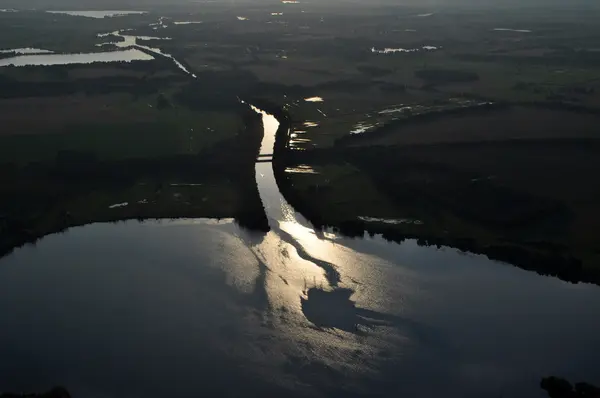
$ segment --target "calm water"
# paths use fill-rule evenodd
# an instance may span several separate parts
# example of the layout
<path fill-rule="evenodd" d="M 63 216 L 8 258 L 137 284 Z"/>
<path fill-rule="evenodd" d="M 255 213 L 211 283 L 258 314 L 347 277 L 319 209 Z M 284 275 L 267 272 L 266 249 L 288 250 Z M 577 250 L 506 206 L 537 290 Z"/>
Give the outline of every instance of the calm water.
<path fill-rule="evenodd" d="M 32 66 L 78 64 L 85 64 L 101 62 L 105 63 L 116 62 L 128 62 L 140 60 L 145 61 L 154 59 L 152 56 L 136 49 L 128 49 L 123 50 L 93 53 L 65 54 L 45 54 L 23 55 L 2 59 L 0 59 L 0 67 L 13 65 L 14 66 Z"/>
<path fill-rule="evenodd" d="M 30 48 L 8 49 L 0 49 L 0 53 L 15 52 L 18 56 L 0 59 L 0 67 L 7 66 L 39 66 L 50 65 L 83 64 L 102 62 L 129 62 L 139 60 L 155 60 L 151 54 L 168 58 L 181 70 L 193 78 L 197 78 L 194 74 L 172 55 L 165 52 L 158 48 L 141 44 L 142 42 L 154 40 L 173 40 L 169 37 L 163 37 L 132 35 L 124 34 L 124 30 L 98 34 L 98 38 L 106 38 L 112 36 L 119 37 L 122 41 L 111 41 L 95 44 L 99 47 L 112 46 L 120 50 L 92 53 L 64 54 L 52 54 L 52 51 Z M 113 11 L 91 11 L 89 12 L 78 12 L 72 15 L 79 15 L 85 13 L 109 13 Z M 72 13 L 70 12 L 59 12 L 55 13 Z M 131 13 L 142 13 L 140 12 L 127 12 Z"/>
<path fill-rule="evenodd" d="M 140 44 L 138 41 L 159 40 L 172 40 L 168 37 L 162 37 L 140 36 L 123 34 L 123 31 L 113 31 L 115 32 L 102 33 L 97 36 L 101 38 L 111 36 L 120 37 L 123 41 L 115 42 L 100 43 L 99 46 L 109 45 L 113 45 L 119 48 L 139 48 L 155 54 L 161 56 L 169 58 L 174 62 L 177 67 L 187 74 L 196 79 L 196 75 L 189 70 L 179 61 L 171 55 L 162 51 L 161 49 Z"/>
<path fill-rule="evenodd" d="M 600 288 L 588 285 L 573 285 L 449 249 L 421 248 L 413 240 L 397 246 L 376 238 L 352 241 L 329 233 L 315 233 L 278 192 L 270 163 L 257 163 L 256 178 L 272 231 L 262 235 L 241 230 L 231 221 L 192 220 L 95 224 L 47 237 L 35 247 L 25 247 L 0 260 L 0 311 L 6 321 L 0 332 L 0 386 L 5 390 L 40 390 L 56 384 L 66 385 L 76 397 L 160 397 L 221 396 L 351 397 L 367 393 L 385 397 L 486 396 L 540 397 L 539 379 L 554 373 L 577 380 L 600 381 L 600 326 L 596 319 L 600 309 Z M 263 113 L 267 133 L 260 153 L 269 153 L 277 122 Z"/>
<path fill-rule="evenodd" d="M 31 48 L 16 48 L 14 49 L 2 49 L 1 48 L 0 53 L 13 53 L 21 55 L 22 54 L 44 54 L 53 53 L 53 51 L 43 49 Z"/>

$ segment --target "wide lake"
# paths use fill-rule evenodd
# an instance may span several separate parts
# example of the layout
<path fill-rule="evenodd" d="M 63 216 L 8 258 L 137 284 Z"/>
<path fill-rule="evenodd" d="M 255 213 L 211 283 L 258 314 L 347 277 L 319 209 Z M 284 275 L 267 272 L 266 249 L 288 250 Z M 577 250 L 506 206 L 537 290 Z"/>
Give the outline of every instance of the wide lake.
<path fill-rule="evenodd" d="M 303 217 L 292 209 L 278 191 L 271 163 L 256 163 L 256 180 L 272 231 L 265 234 L 243 230 L 230 220 L 131 221 L 114 224 L 94 224 L 47 237 L 34 246 L 22 247 L 0 261 L 0 313 L 7 315 L 0 331 L 0 386 L 7 391 L 41 391 L 57 384 L 66 386 L 74 397 L 181 397 L 185 396 L 304 397 L 353 397 L 362 396 L 407 397 L 457 396 L 464 397 L 543 397 L 539 379 L 554 374 L 577 381 L 600 380 L 600 323 L 600 288 L 588 284 L 575 285 L 452 249 L 421 248 L 414 240 L 395 245 L 380 238 L 348 239 L 331 232 L 314 231 Z M 261 154 L 270 155 L 277 121 L 263 113 L 266 128 Z"/>

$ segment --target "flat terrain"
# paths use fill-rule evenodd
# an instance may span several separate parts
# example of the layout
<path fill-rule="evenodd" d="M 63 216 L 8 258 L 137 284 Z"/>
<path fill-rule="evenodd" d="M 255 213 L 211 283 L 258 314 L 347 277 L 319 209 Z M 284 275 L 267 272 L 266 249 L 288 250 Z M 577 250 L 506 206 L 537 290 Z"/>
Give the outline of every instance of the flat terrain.
<path fill-rule="evenodd" d="M 554 374 L 598 384 L 598 310 L 600 275 L 600 188 L 596 175 L 600 167 L 600 8 L 507 5 L 458 7 L 387 5 L 355 0 L 333 5 L 312 2 L 206 1 L 153 7 L 154 0 L 91 0 L 95 7 L 131 8 L 134 1 L 143 14 L 98 18 L 48 13 L 43 8 L 83 9 L 81 0 L 3 0 L 17 11 L 0 10 L 0 59 L 4 61 L 31 51 L 50 51 L 63 60 L 80 53 L 137 50 L 143 59 L 130 62 L 0 67 L 0 299 L 0 312 L 13 315 L 11 326 L 0 329 L 0 390 L 45 391 L 54 383 L 64 383 L 75 396 L 231 396 L 393 396 L 532 397 L 542 387 L 551 397 L 596 396 L 594 387 L 545 377 Z M 280 123 L 272 162 L 255 167 L 263 132 L 262 119 L 248 104 L 275 115 Z M 100 223 L 45 239 L 33 251 L 13 249 L 96 221 Z M 39 396 L 66 398 L 63 388 Z M 574 286 L 534 272 L 585 285 Z"/>
<path fill-rule="evenodd" d="M 476 114 L 452 115 L 447 115 L 437 120 L 426 120 L 420 123 L 409 123 L 405 125 L 378 135 L 376 130 L 373 138 L 368 137 L 369 133 L 365 134 L 365 140 L 372 145 L 420 145 L 469 142 L 497 142 L 519 140 L 549 140 L 572 139 L 600 139 L 600 134 L 597 128 L 597 124 L 600 120 L 600 115 L 574 113 L 566 110 L 542 109 L 519 107 L 513 107 L 508 109 L 492 110 Z"/>
<path fill-rule="evenodd" d="M 156 60 L 127 63 L 0 68 L 0 159 L 6 166 L 2 179 L 6 199 L 0 212 L 16 223 L 13 203 L 34 203 L 26 197 L 45 198 L 52 191 L 53 216 L 42 222 L 43 198 L 19 214 L 18 227 L 36 237 L 54 229 L 51 224 L 79 224 L 96 220 L 175 216 L 233 217 L 250 214 L 256 200 L 252 165 L 261 129 L 238 100 L 270 104 L 291 119 L 290 150 L 282 158 L 285 167 L 305 166 L 302 173 L 286 173 L 285 194 L 296 207 L 318 225 L 331 225 L 352 234 L 365 230 L 438 240 L 455 247 L 467 239 L 472 250 L 486 253 L 490 247 L 507 246 L 547 253 L 594 268 L 600 245 L 594 233 L 600 223 L 596 185 L 590 180 L 598 166 L 598 113 L 600 109 L 600 67 L 598 9 L 428 8 L 396 6 L 338 8 L 317 4 L 281 3 L 230 8 L 214 3 L 197 5 L 147 9 L 147 14 L 98 19 L 30 11 L 0 13 L 0 49 L 33 47 L 61 53 L 117 50 L 122 39 L 111 32 L 142 37 L 137 43 L 174 58 L 154 53 Z M 90 172 L 110 177 L 90 178 L 85 189 L 74 189 L 72 184 Z M 165 188 L 181 182 L 192 183 L 184 192 Z M 154 195 L 156 207 L 142 205 Z"/>
<path fill-rule="evenodd" d="M 430 244 L 458 244 L 462 241 L 465 249 L 488 254 L 492 248 L 501 247 L 507 250 L 525 249 L 556 263 L 571 257 L 585 269 L 595 275 L 599 258 L 600 241 L 595 231 L 600 223 L 600 190 L 590 177 L 590 171 L 600 169 L 600 138 L 594 127 L 600 120 L 598 115 L 515 107 L 446 116 L 440 118 L 406 121 L 380 133 L 376 130 L 372 133 L 344 141 L 345 145 L 327 149 L 302 152 L 291 156 L 287 176 L 292 203 L 304 209 L 317 224 L 335 226 L 358 234 L 362 228 L 400 239 L 404 237 L 420 237 Z"/>

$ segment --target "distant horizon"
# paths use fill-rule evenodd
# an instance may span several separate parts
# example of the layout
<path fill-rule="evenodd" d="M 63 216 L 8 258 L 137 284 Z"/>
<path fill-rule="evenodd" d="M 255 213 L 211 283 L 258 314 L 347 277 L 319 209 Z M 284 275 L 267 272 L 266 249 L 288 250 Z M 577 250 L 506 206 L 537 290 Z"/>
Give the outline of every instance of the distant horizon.
<path fill-rule="evenodd" d="M 378 6 L 406 6 L 418 8 L 427 8 L 455 6 L 484 7 L 493 7 L 546 6 L 572 7 L 583 6 L 600 6 L 596 0 L 476 0 L 371 0 L 324 0 L 318 1 L 300 0 L 299 5 L 322 6 L 327 6 L 331 4 L 346 3 L 351 3 L 355 5 L 363 5 L 367 7 Z M 115 0 L 58 0 L 54 1 L 44 0 L 0 0 L 0 8 L 11 8 L 22 9 L 30 7 L 54 9 L 62 7 L 74 7 L 80 9 L 91 7 L 107 7 L 119 9 L 134 7 L 163 6 L 182 6 L 210 4 L 246 5 L 251 4 L 277 4 L 281 2 L 273 0 L 127 0 L 123 1 Z"/>

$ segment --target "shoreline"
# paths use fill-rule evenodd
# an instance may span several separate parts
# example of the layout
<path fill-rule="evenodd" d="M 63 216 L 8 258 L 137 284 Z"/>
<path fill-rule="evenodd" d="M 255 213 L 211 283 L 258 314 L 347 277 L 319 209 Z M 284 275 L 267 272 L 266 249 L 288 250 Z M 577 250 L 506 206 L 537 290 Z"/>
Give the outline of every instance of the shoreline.
<path fill-rule="evenodd" d="M 543 275 L 553 276 L 572 283 L 578 282 L 600 284 L 600 270 L 587 268 L 582 265 L 582 261 L 571 254 L 570 248 L 556 245 L 551 242 L 538 242 L 534 245 L 519 241 L 496 243 L 485 242 L 475 236 L 461 235 L 449 236 L 443 233 L 420 232 L 418 226 L 402 225 L 392 225 L 382 222 L 361 220 L 356 216 L 337 221 L 320 208 L 321 203 L 317 198 L 313 201 L 304 196 L 294 188 L 291 175 L 285 169 L 300 163 L 321 162 L 324 158 L 328 161 L 338 162 L 347 161 L 348 148 L 317 150 L 301 152 L 288 149 L 289 135 L 294 117 L 280 106 L 266 100 L 252 99 L 253 103 L 266 112 L 276 117 L 280 123 L 276 136 L 273 154 L 273 170 L 279 191 L 294 209 L 305 217 L 318 230 L 330 229 L 346 237 L 363 237 L 367 234 L 372 235 L 380 235 L 383 239 L 399 244 L 408 239 L 417 241 L 419 245 L 426 246 L 447 247 L 478 255 L 485 255 L 490 259 L 505 263 Z M 259 212 L 256 203 L 235 214 L 214 207 L 191 211 L 184 208 L 161 214 L 159 210 L 147 212 L 131 207 L 118 210 L 122 213 L 114 216 L 105 214 L 85 219 L 72 219 L 66 214 L 60 219 L 60 223 L 40 232 L 21 228 L 18 238 L 8 240 L 9 243 L 0 245 L 0 259 L 20 247 L 35 243 L 46 236 L 64 232 L 69 229 L 95 223 L 105 223 L 127 221 L 136 219 L 141 221 L 163 219 L 200 218 L 214 219 L 233 218 L 240 227 L 259 232 L 267 232 L 269 228 L 264 209 Z M 238 171 L 247 191 L 256 190 L 256 198 L 260 201 L 254 177 L 254 167 L 255 155 L 245 160 L 252 163 L 252 167 Z M 260 117 L 250 118 L 246 124 L 246 131 L 254 131 L 257 153 L 262 135 L 262 124 Z"/>
<path fill-rule="evenodd" d="M 286 168 L 302 164 L 311 166 L 311 161 L 336 164 L 349 161 L 351 149 L 344 146 L 325 149 L 302 151 L 294 151 L 280 146 L 274 156 L 274 169 L 277 183 L 282 194 L 291 206 L 310 221 L 317 230 L 331 229 L 335 232 L 350 238 L 378 235 L 388 241 L 399 243 L 409 239 L 417 241 L 419 245 L 426 246 L 447 247 L 478 255 L 485 255 L 491 260 L 499 261 L 526 270 L 536 272 L 541 275 L 552 276 L 571 283 L 585 283 L 600 284 L 600 269 L 585 267 L 581 259 L 573 255 L 572 248 L 548 241 L 531 242 L 518 239 L 511 241 L 503 240 L 488 242 L 483 239 L 465 234 L 450 236 L 442 230 L 437 233 L 421 232 L 419 226 L 402 224 L 392 225 L 381 222 L 369 222 L 362 220 L 356 215 L 340 220 L 335 218 L 319 198 L 313 194 L 302 194 L 294 187 L 293 176 L 285 172 Z M 292 125 L 292 116 L 281 108 L 278 113 L 286 115 L 281 119 L 278 134 L 280 141 L 287 141 L 290 137 L 282 137 Z M 516 106 L 530 106 L 545 109 L 566 109 L 556 104 L 499 104 L 500 109 Z M 428 115 L 414 119 L 402 120 L 401 123 L 418 123 L 424 120 L 441 118 L 447 114 L 443 111 L 443 115 Z M 576 107 L 575 112 L 599 114 L 598 110 Z M 472 112 L 480 113 L 481 108 L 459 110 L 460 114 Z M 372 151 L 374 147 L 354 148 L 356 152 Z M 465 145 L 474 145 L 477 143 L 466 143 Z M 567 104 L 567 110 L 572 108 Z M 347 139 L 352 142 L 352 136 Z M 456 110 L 449 113 L 456 114 Z"/>

